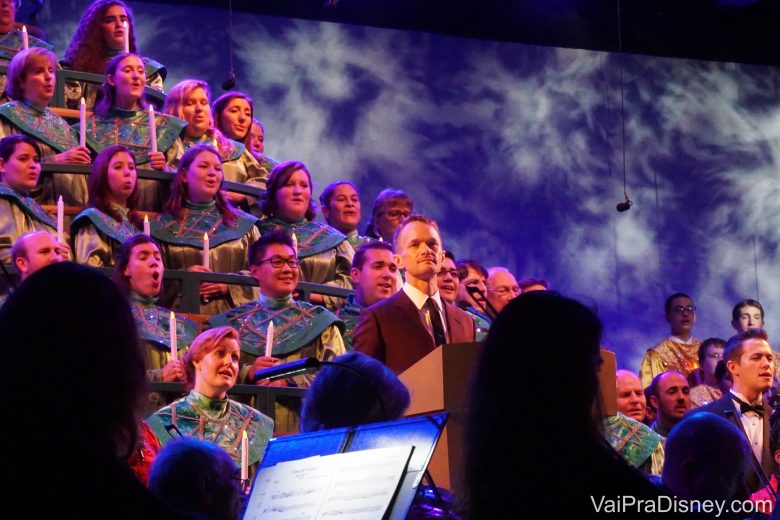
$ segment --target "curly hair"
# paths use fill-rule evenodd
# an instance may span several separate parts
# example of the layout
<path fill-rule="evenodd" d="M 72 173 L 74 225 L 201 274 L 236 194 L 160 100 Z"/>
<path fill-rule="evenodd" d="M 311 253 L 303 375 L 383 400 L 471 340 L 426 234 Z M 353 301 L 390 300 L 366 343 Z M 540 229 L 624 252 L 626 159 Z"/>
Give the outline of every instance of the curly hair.
<path fill-rule="evenodd" d="M 135 166 L 135 159 L 130 149 L 121 145 L 112 145 L 102 150 L 97 156 L 91 168 L 88 183 L 89 200 L 88 205 L 97 209 L 118 221 L 122 220 L 120 213 L 113 209 L 109 201 L 110 192 L 108 178 L 108 173 L 110 162 L 117 153 L 123 152 L 127 153 Z M 139 198 L 137 179 L 136 184 L 126 202 L 126 206 L 129 210 L 128 220 L 135 225 L 140 224 L 141 220 L 136 211 Z"/>
<path fill-rule="evenodd" d="M 95 0 L 85 11 L 74 34 L 63 60 L 69 67 L 75 70 L 99 74 L 104 74 L 108 63 L 106 48 L 103 40 L 102 27 L 103 20 L 108 9 L 117 5 L 124 9 L 128 18 L 129 40 L 129 52 L 140 54 L 136 42 L 133 13 L 129 6 L 121 0 Z"/>
<path fill-rule="evenodd" d="M 7 85 L 4 93 L 10 98 L 19 101 L 25 99 L 24 84 L 31 69 L 45 63 L 49 63 L 53 69 L 57 69 L 57 63 L 56 56 L 51 52 L 43 48 L 37 47 L 33 47 L 26 50 L 23 50 L 16 54 L 9 64 L 7 74 Z"/>
<path fill-rule="evenodd" d="M 310 193 L 314 190 L 311 175 L 304 163 L 297 161 L 288 161 L 277 165 L 271 172 L 267 181 L 267 193 L 266 198 L 262 205 L 262 211 L 264 215 L 271 217 L 277 214 L 279 210 L 279 206 L 276 198 L 279 191 L 288 181 L 295 172 L 299 170 L 304 171 L 308 177 Z M 310 196 L 309 206 L 304 216 L 307 221 L 313 220 L 316 214 L 316 209 L 313 201 L 313 197 Z"/>
<path fill-rule="evenodd" d="M 208 152 L 212 153 L 221 160 L 219 153 L 216 149 L 209 145 L 202 144 L 193 147 L 183 154 L 178 167 L 176 175 L 176 179 L 173 183 L 171 194 L 165 205 L 164 210 L 172 214 L 179 220 L 183 219 L 184 215 L 184 206 L 188 195 L 187 191 L 187 187 L 184 181 L 188 169 L 194 163 L 197 156 L 204 152 Z M 229 226 L 235 225 L 238 216 L 238 212 L 230 203 L 222 190 L 222 183 L 224 183 L 224 175 L 219 189 L 215 196 L 215 201 L 225 223 Z"/>

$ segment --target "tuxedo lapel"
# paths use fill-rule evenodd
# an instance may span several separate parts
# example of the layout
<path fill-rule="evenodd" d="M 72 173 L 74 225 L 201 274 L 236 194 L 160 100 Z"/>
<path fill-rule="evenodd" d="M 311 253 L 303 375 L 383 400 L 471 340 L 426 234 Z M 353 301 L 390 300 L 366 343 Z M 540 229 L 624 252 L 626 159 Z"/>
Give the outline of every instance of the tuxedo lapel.
<path fill-rule="evenodd" d="M 410 330 L 412 337 L 425 338 L 429 339 L 430 347 L 432 350 L 435 346 L 433 344 L 433 338 L 428 330 L 422 322 L 419 311 L 414 304 L 414 303 L 402 289 L 394 296 L 395 300 L 393 306 L 399 313 L 397 320 L 400 327 Z M 405 333 L 404 337 L 409 337 Z"/>

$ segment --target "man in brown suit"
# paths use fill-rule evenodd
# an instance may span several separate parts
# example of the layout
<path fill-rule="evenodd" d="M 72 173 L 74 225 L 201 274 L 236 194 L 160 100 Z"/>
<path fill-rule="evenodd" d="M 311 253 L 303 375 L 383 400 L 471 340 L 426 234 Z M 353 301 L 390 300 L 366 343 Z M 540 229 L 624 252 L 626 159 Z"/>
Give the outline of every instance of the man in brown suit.
<path fill-rule="evenodd" d="M 399 268 L 405 269 L 406 281 L 401 291 L 363 310 L 353 336 L 353 346 L 355 350 L 365 353 L 383 362 L 396 373 L 401 373 L 437 347 L 445 343 L 475 342 L 475 328 L 473 320 L 463 311 L 441 299 L 438 289 L 437 275 L 443 263 L 444 251 L 436 222 L 422 215 L 413 214 L 400 223 L 395 232 L 394 241 L 396 253 L 394 259 Z"/>

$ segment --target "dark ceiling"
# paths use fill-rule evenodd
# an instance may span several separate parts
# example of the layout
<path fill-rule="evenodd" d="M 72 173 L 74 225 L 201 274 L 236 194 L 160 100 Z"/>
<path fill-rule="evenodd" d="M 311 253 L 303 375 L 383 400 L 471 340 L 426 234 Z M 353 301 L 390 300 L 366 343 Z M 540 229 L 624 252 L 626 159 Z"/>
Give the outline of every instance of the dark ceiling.
<path fill-rule="evenodd" d="M 301 0 L 300 0 L 232 0 L 234 10 L 289 17 L 322 20 L 380 27 L 432 32 L 485 39 L 598 50 L 619 51 L 645 54 L 772 65 L 780 65 L 780 0 L 485 0 Z M 154 0 L 166 4 L 197 4 L 227 8 L 229 0 Z M 620 17 L 621 39 L 618 31 Z"/>

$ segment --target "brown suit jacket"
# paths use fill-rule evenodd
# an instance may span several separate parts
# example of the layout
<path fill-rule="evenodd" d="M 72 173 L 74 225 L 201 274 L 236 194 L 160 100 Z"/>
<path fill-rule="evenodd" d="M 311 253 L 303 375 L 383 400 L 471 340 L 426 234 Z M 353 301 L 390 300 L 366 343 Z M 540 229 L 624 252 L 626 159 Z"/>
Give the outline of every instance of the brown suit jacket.
<path fill-rule="evenodd" d="M 399 374 L 421 359 L 435 348 L 434 341 L 421 319 L 417 308 L 404 291 L 399 291 L 395 294 L 365 309 L 361 313 L 358 324 L 353 334 L 353 349 L 367 354 L 383 362 L 395 373 Z M 444 311 L 447 323 L 447 330 L 450 343 L 475 342 L 475 327 L 473 319 L 463 311 L 445 302 Z"/>

